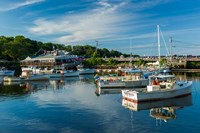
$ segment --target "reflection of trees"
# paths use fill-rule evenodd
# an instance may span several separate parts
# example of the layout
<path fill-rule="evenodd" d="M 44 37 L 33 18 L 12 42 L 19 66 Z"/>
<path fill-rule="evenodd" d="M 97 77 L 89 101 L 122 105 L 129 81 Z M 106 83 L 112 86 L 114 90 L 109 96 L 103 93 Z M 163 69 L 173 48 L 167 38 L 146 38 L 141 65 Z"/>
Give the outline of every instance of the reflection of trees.
<path fill-rule="evenodd" d="M 4 96 L 15 95 L 20 95 L 18 96 L 24 95 L 29 93 L 33 93 L 36 92 L 41 89 L 45 89 L 45 88 L 47 89 L 49 85 L 49 82 L 27 82 L 25 83 L 12 83 L 10 84 L 6 83 L 2 83 L 4 84 L 0 86 L 0 95 L 6 95 Z"/>
<path fill-rule="evenodd" d="M 29 92 L 26 88 L 25 84 L 13 84 L 15 85 L 10 85 L 2 86 L 4 85 L 0 86 L 0 95 L 23 95 L 28 93 Z"/>
<path fill-rule="evenodd" d="M 191 80 L 195 81 L 199 81 L 200 79 L 200 73 L 196 73 L 184 72 L 177 72 L 173 74 L 177 75 L 176 76 L 177 80 L 182 80 L 187 81 Z"/>

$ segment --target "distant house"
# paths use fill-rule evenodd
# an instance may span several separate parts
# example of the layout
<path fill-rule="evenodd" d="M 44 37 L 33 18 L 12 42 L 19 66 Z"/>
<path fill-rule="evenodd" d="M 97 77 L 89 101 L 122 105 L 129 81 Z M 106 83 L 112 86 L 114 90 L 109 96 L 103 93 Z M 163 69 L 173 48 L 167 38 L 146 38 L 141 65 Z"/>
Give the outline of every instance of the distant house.
<path fill-rule="evenodd" d="M 157 61 L 155 62 L 147 63 L 147 65 L 152 66 L 158 66 L 159 65 L 159 61 Z"/>

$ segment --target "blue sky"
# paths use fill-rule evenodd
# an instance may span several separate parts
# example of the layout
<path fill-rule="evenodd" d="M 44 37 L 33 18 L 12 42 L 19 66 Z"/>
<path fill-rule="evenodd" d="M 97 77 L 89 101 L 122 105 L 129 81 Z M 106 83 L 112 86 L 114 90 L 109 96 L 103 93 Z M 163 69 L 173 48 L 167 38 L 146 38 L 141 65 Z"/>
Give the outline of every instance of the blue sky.
<path fill-rule="evenodd" d="M 117 50 L 124 53 L 130 53 L 130 50 L 133 54 L 146 55 L 157 55 L 157 25 L 161 25 L 160 26 L 164 40 L 161 37 L 161 54 L 166 56 L 169 52 L 169 39 L 172 35 L 172 54 L 185 54 L 200 55 L 200 0 L 190 1 L 192 0 L 111 0 L 42 0 L 0 0 L 0 35 L 9 36 L 23 35 L 31 39 L 46 42 L 51 42 L 74 45 L 80 44 L 81 45 L 89 44 L 95 46 L 95 40 L 99 41 L 99 47 L 104 48 Z M 168 53 L 165 47 L 165 45 L 168 49 Z"/>

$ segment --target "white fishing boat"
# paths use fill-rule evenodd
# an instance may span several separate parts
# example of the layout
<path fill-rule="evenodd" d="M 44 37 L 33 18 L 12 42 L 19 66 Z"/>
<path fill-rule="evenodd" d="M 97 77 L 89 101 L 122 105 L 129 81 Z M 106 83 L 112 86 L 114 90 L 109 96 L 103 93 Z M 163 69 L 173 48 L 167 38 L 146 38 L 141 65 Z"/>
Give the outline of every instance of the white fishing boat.
<path fill-rule="evenodd" d="M 84 66 L 82 65 L 78 65 L 77 68 L 78 72 L 79 70 L 79 75 L 85 75 L 90 74 L 94 74 L 95 70 L 95 69 L 88 68 L 84 68 Z"/>
<path fill-rule="evenodd" d="M 101 88 L 126 88 L 130 87 L 134 88 L 138 88 L 147 86 L 149 84 L 149 80 L 144 77 L 143 71 L 139 70 L 127 70 L 126 72 L 125 70 L 125 75 L 123 76 L 116 76 L 100 77 L 100 78 L 97 83 L 97 85 Z"/>
<path fill-rule="evenodd" d="M 47 74 L 34 74 L 36 73 L 33 74 L 32 72 L 28 71 L 23 71 L 21 77 L 20 75 L 19 80 L 20 80 L 24 81 L 22 80 L 30 81 L 40 81 L 41 79 L 41 81 L 45 80 L 49 80 L 49 75 Z"/>
<path fill-rule="evenodd" d="M 154 76 L 150 78 L 150 82 L 146 89 L 140 90 L 134 91 L 136 90 L 122 90 L 122 96 L 123 98 L 137 103 L 138 102 L 152 101 L 157 100 L 161 100 L 166 99 L 179 97 L 184 96 L 191 94 L 192 85 L 192 81 L 176 81 L 174 76 L 172 75 L 157 75 L 159 76 Z M 160 82 L 161 81 L 163 82 Z"/>

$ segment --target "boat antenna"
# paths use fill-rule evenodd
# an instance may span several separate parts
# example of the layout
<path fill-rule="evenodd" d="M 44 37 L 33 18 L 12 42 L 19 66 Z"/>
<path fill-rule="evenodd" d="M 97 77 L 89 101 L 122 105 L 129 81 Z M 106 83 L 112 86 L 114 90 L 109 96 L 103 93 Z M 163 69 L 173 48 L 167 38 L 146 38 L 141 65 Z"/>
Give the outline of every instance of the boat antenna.
<path fill-rule="evenodd" d="M 132 39 L 130 39 L 130 62 L 129 65 L 131 69 L 132 67 Z"/>
<path fill-rule="evenodd" d="M 158 38 L 158 53 L 159 65 L 159 69 L 160 67 L 160 29 L 158 24 L 157 26 Z"/>
<path fill-rule="evenodd" d="M 97 49 L 99 45 L 98 41 L 99 42 L 100 41 L 96 40 L 95 39 L 96 45 L 96 52 L 97 54 Z"/>

